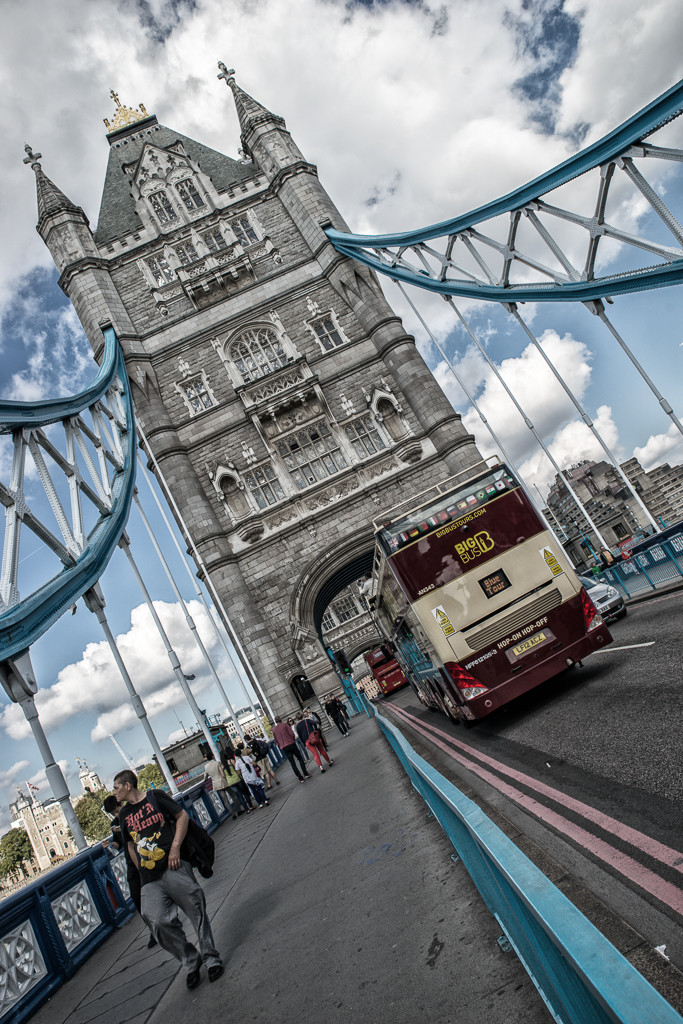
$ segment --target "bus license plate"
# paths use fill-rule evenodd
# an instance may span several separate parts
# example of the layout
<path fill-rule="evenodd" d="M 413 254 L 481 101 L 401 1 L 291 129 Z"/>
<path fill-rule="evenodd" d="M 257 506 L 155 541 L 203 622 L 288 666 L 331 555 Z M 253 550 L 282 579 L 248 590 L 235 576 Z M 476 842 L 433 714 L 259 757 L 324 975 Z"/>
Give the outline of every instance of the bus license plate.
<path fill-rule="evenodd" d="M 530 636 L 507 652 L 506 652 L 510 661 L 515 661 L 537 647 L 547 643 L 555 639 L 554 635 L 551 631 L 546 629 Z"/>

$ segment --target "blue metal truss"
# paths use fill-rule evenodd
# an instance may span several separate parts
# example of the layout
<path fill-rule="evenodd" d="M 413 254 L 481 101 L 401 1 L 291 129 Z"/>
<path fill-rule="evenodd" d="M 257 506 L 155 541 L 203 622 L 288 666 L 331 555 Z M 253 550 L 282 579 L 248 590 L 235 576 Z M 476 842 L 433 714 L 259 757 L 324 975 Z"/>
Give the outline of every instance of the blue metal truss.
<path fill-rule="evenodd" d="M 80 597 L 99 580 L 125 528 L 135 487 L 136 441 L 133 405 L 123 355 L 112 327 L 104 329 L 105 345 L 102 366 L 90 386 L 72 398 L 47 400 L 38 405 L 21 402 L 0 402 L 0 434 L 13 435 L 14 457 L 11 486 L 0 483 L 0 502 L 5 508 L 6 523 L 0 592 L 0 661 L 26 650 Z M 18 590 L 19 542 L 21 527 L 25 528 L 63 562 L 62 570 L 21 600 Z M 28 451 L 33 456 L 35 467 L 62 534 L 60 539 L 51 529 L 44 514 L 30 509 L 23 487 L 23 462 Z M 84 497 L 99 514 L 94 526 L 86 534 L 81 503 Z M 66 513 L 54 477 L 56 472 L 62 474 L 62 490 L 69 488 L 71 504 L 71 521 Z M 66 455 L 61 452 L 54 436 L 60 433 L 52 427 L 49 438 L 43 428 L 61 424 L 66 442 Z"/>
<path fill-rule="evenodd" d="M 409 232 L 371 236 L 344 233 L 328 226 L 326 233 L 336 250 L 398 281 L 443 294 L 508 303 L 530 301 L 592 301 L 619 294 L 669 286 L 683 281 L 683 229 L 635 162 L 661 160 L 683 162 L 683 151 L 650 145 L 644 140 L 683 112 L 683 82 L 680 82 L 605 137 L 539 177 L 503 197 L 459 217 Z M 649 241 L 611 224 L 604 218 L 607 198 L 616 170 L 623 171 L 670 232 L 673 244 Z M 602 238 L 610 238 L 635 252 L 645 250 L 662 260 L 657 265 L 602 275 L 595 268 Z M 594 208 L 585 216 L 547 201 L 550 193 L 597 168 L 600 172 Z M 577 228 L 587 242 L 581 266 L 575 266 L 577 245 L 568 239 L 567 231 Z M 507 216 L 506 240 L 500 239 L 500 220 L 488 235 L 477 226 Z M 528 238 L 521 239 L 521 226 L 526 219 L 529 225 Z M 541 273 L 542 280 L 528 280 L 534 270 Z M 498 268 L 491 263 L 492 258 L 503 264 Z"/>

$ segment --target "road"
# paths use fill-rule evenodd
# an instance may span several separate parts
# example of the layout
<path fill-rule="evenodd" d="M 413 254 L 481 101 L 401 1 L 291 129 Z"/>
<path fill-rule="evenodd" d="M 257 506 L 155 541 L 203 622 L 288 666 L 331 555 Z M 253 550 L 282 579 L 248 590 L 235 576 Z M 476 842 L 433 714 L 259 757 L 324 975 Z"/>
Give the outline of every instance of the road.
<path fill-rule="evenodd" d="M 466 730 L 423 708 L 411 690 L 403 690 L 382 703 L 419 752 L 493 814 L 499 814 L 542 852 L 533 859 L 549 855 L 548 875 L 565 872 L 655 947 L 664 944 L 673 963 L 683 969 L 683 718 L 683 591 L 631 606 L 626 618 L 611 624 L 612 646 Z"/>

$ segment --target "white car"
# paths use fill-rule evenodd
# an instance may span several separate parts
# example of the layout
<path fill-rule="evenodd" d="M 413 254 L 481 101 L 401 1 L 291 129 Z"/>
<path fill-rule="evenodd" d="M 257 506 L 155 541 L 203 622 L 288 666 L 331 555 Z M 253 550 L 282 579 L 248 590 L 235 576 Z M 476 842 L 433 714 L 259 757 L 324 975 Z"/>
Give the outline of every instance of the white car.
<path fill-rule="evenodd" d="M 623 617 L 628 613 L 622 596 L 617 589 L 595 577 L 578 576 L 598 612 L 605 622 Z"/>

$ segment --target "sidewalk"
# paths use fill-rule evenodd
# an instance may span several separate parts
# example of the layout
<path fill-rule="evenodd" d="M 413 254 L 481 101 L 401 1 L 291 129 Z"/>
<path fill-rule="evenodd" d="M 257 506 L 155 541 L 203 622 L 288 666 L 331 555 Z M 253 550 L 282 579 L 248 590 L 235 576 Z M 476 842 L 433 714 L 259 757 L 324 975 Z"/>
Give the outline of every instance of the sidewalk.
<path fill-rule="evenodd" d="M 217 854 L 214 876 L 204 883 L 216 941 L 227 968 L 222 978 L 210 985 L 204 970 L 201 986 L 189 993 L 180 966 L 161 949 L 146 949 L 148 933 L 138 916 L 108 940 L 64 987 L 32 1017 L 32 1024 L 187 1024 L 212 1020 L 288 1024 L 416 1024 L 422 1020 L 434 1024 L 546 1024 L 551 1018 L 513 952 L 504 953 L 496 942 L 501 930 L 489 913 L 461 863 L 451 862 L 452 848 L 413 789 L 375 723 L 364 717 L 355 720 L 348 740 L 329 731 L 330 751 L 337 763 L 323 775 L 318 772 L 301 786 L 287 765 L 280 769 L 281 786 L 271 790 L 272 804 L 216 831 Z"/>

